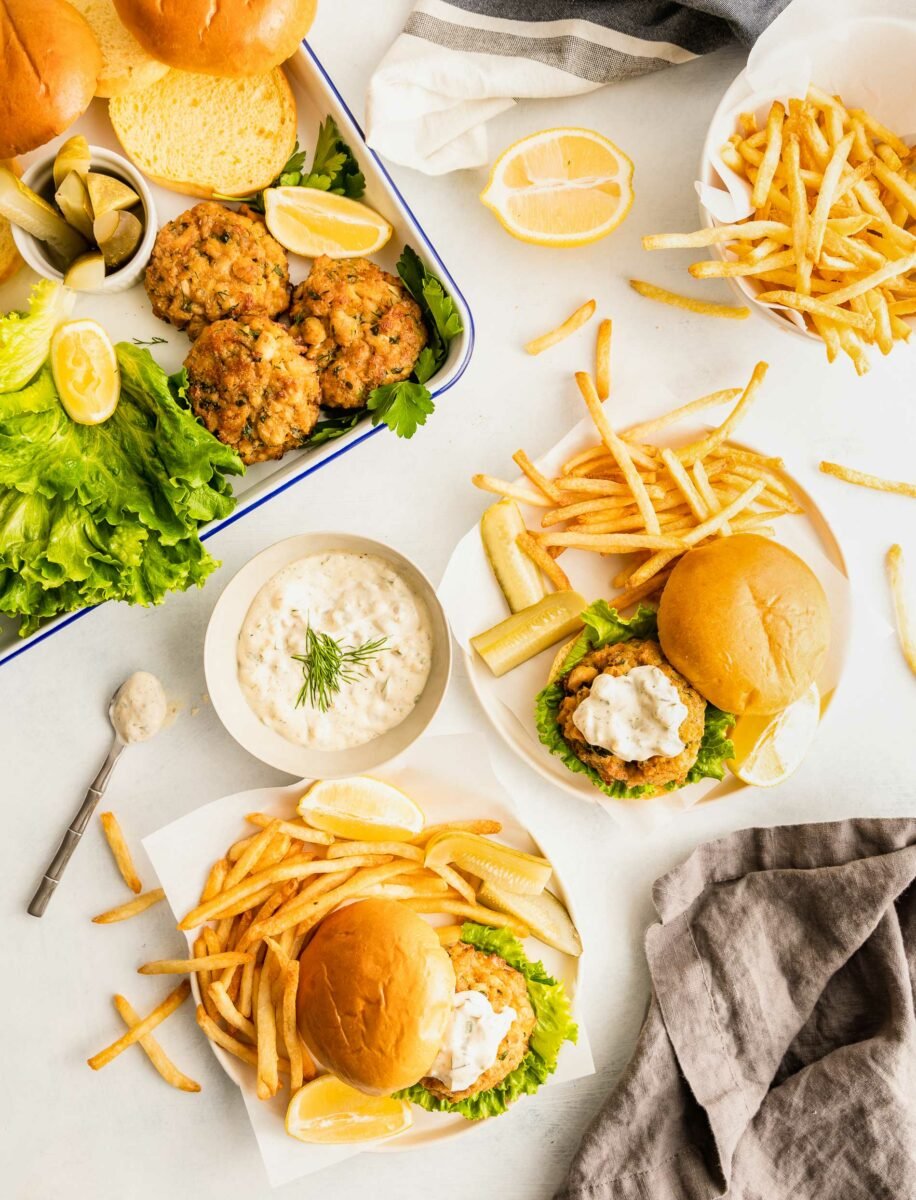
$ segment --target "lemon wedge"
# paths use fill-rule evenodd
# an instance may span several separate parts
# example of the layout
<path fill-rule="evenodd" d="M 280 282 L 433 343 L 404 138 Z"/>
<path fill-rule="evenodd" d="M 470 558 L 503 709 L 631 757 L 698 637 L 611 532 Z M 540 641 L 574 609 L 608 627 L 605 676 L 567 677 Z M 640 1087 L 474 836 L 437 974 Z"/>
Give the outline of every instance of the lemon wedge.
<path fill-rule="evenodd" d="M 514 143 L 497 160 L 480 200 L 491 209 L 508 232 L 519 239 L 538 245 L 564 247 L 588 244 L 608 235 L 626 218 L 633 201 L 633 162 L 615 145 L 596 131 L 569 127 L 544 130 Z"/>
<path fill-rule="evenodd" d="M 739 719 L 731 737 L 735 747 L 735 757 L 728 763 L 732 772 L 745 783 L 760 787 L 772 787 L 786 780 L 801 764 L 815 736 L 820 718 L 821 701 L 816 684 L 812 684 L 805 694 L 780 713 L 769 716 L 746 716 Z"/>
<path fill-rule="evenodd" d="M 331 1075 L 324 1075 L 303 1086 L 291 1097 L 286 1116 L 286 1131 L 291 1136 L 308 1143 L 343 1144 L 388 1138 L 403 1132 L 411 1126 L 412 1118 L 408 1102 L 389 1097 L 365 1095 Z"/>
<path fill-rule="evenodd" d="M 371 777 L 354 777 L 349 779 L 318 781 L 311 786 L 298 803 L 298 813 L 313 827 L 341 837 L 359 841 L 408 841 L 422 831 L 425 821 L 423 812 L 413 800 L 397 788 Z"/>
<path fill-rule="evenodd" d="M 374 210 L 354 200 L 312 188 L 298 187 L 267 188 L 263 194 L 267 229 L 289 251 L 307 257 L 326 255 L 338 259 L 371 255 L 385 245 L 393 234 L 392 226 Z"/>
<path fill-rule="evenodd" d="M 74 422 L 86 425 L 101 424 L 115 412 L 120 396 L 120 374 L 114 346 L 105 330 L 92 319 L 78 319 L 62 323 L 56 330 L 51 340 L 50 357 L 53 379 L 64 408 Z"/>
<path fill-rule="evenodd" d="M 480 835 L 464 832 L 453 833 L 446 831 L 432 838 L 426 847 L 425 866 L 432 868 L 453 864 L 485 881 L 512 892 L 527 895 L 540 895 L 552 875 L 552 866 L 548 860 L 510 848 Z"/>

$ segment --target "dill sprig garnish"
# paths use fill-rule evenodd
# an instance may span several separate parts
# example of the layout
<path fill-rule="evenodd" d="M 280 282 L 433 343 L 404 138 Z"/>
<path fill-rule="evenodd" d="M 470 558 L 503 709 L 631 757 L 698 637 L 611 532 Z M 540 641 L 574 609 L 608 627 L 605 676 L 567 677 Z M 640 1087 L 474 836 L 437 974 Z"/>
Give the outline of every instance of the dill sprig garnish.
<path fill-rule="evenodd" d="M 344 646 L 329 634 L 315 631 L 308 623 L 305 633 L 305 653 L 290 656 L 302 665 L 303 683 L 296 700 L 296 708 L 306 705 L 326 713 L 343 684 L 355 682 L 366 675 L 365 665 L 386 648 L 388 639 L 383 637 L 365 642 L 358 646 Z"/>

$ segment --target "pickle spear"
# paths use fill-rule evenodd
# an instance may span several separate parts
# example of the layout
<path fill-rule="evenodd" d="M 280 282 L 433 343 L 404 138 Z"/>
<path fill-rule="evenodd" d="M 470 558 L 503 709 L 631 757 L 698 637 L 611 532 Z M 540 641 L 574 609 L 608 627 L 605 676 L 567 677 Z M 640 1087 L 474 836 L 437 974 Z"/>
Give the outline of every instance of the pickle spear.
<path fill-rule="evenodd" d="M 481 656 L 495 676 L 501 676 L 557 642 L 578 632 L 582 627 L 581 613 L 587 607 L 584 599 L 574 591 L 564 590 L 548 594 L 534 604 L 513 614 L 495 626 L 471 639 L 471 644 Z"/>
<path fill-rule="evenodd" d="M 485 881 L 515 892 L 534 897 L 542 892 L 552 873 L 551 862 L 541 857 L 528 854 L 479 835 L 463 831 L 444 831 L 431 839 L 426 848 L 424 864 L 432 869 L 453 864 Z"/>
<path fill-rule="evenodd" d="M 8 168 L 0 167 L 0 215 L 46 244 L 58 255 L 65 265 L 87 250 L 87 243 L 77 230 L 71 227 L 55 208 L 24 184 Z"/>
<path fill-rule="evenodd" d="M 548 945 L 570 956 L 577 957 L 582 953 L 581 939 L 565 907 L 558 898 L 546 889 L 537 895 L 522 895 L 486 880 L 478 892 L 478 902 L 482 904 L 515 917 L 528 927 L 532 934 Z"/>
<path fill-rule="evenodd" d="M 532 605 L 544 596 L 545 588 L 538 568 L 517 544 L 518 535 L 527 529 L 517 504 L 512 499 L 503 499 L 486 510 L 481 520 L 480 529 L 483 545 L 495 577 L 513 613 Z"/>

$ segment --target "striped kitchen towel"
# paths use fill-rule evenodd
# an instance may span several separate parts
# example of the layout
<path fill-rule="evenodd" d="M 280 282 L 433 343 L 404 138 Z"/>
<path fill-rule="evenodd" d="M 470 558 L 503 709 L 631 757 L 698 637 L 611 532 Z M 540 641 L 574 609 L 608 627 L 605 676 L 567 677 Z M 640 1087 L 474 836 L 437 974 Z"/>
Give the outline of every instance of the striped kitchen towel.
<path fill-rule="evenodd" d="M 579 95 L 602 85 L 694 59 L 735 40 L 750 46 L 790 0 L 579 0 L 419 0 L 405 27 L 372 76 L 367 97 L 368 141 L 377 150 L 394 161 L 433 174 L 482 165 L 488 160 L 485 123 L 521 98 Z"/>

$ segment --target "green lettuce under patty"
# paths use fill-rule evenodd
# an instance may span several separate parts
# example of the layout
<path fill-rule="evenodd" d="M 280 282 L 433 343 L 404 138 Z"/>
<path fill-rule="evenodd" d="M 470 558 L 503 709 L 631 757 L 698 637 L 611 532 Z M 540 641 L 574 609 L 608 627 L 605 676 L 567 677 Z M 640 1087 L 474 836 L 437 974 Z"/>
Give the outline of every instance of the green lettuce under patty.
<path fill-rule="evenodd" d="M 571 1015 L 571 1006 L 562 984 L 547 974 L 542 964 L 528 960 L 520 941 L 504 928 L 497 929 L 466 922 L 462 928 L 462 941 L 485 953 L 498 955 L 525 977 L 528 995 L 536 1018 L 527 1053 L 518 1067 L 497 1085 L 475 1096 L 454 1103 L 433 1094 L 419 1083 L 396 1094 L 430 1111 L 457 1113 L 472 1121 L 502 1114 L 521 1094 L 533 1094 L 555 1072 L 561 1047 L 565 1041 L 575 1042 L 579 1033 Z"/>
<path fill-rule="evenodd" d="M 558 721 L 559 709 L 565 693 L 560 679 L 591 652 L 618 643 L 636 639 L 657 639 L 657 612 L 642 605 L 631 619 L 622 618 L 605 600 L 598 600 L 581 613 L 585 628 L 573 644 L 563 663 L 560 676 L 541 691 L 536 698 L 535 720 L 540 741 L 573 772 L 587 775 L 595 787 L 610 797 L 621 799 L 638 799 L 656 790 L 646 785 L 628 787 L 621 781 L 605 782 L 594 769 L 579 758 L 563 736 Z M 684 781 L 685 785 L 707 778 L 722 779 L 725 773 L 725 762 L 735 754 L 728 734 L 735 721 L 734 716 L 706 703 L 704 732 L 697 759 Z M 680 785 L 670 782 L 664 790 L 675 790 Z"/>

